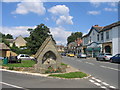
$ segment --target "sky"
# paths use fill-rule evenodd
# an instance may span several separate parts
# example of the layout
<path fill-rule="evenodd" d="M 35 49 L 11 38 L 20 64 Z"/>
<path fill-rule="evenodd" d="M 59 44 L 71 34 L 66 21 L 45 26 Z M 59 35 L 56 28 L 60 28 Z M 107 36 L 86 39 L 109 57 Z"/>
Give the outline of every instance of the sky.
<path fill-rule="evenodd" d="M 0 26 L 1 29 L 2 27 L 2 31 L 1 32 L 5 34 L 11 34 L 15 37 L 14 38 L 20 35 L 21 35 L 24 37 L 25 37 L 29 36 L 29 32 L 26 30 L 29 28 L 33 28 L 33 29 L 38 25 L 42 23 L 46 25 L 46 26 L 50 28 L 51 33 L 56 41 L 58 45 L 66 45 L 67 41 L 67 37 L 71 35 L 72 32 L 82 32 L 84 35 L 87 34 L 90 29 L 93 25 L 105 26 L 113 23 L 118 21 L 118 3 L 116 2 L 92 2 L 94 1 L 86 2 L 41 2 L 25 2 L 25 0 L 18 2 L 9 2 L 9 0 L 3 0 L 2 4 L 2 26 Z"/>

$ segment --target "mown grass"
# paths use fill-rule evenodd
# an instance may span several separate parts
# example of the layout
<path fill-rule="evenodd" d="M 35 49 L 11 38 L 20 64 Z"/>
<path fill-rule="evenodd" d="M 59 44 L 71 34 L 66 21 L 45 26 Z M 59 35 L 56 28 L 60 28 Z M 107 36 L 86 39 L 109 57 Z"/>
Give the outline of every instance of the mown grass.
<path fill-rule="evenodd" d="M 89 76 L 85 73 L 81 72 L 69 72 L 71 73 L 58 74 L 52 74 L 48 76 L 56 77 L 65 78 L 70 78 L 68 79 L 73 78 L 81 78 Z"/>
<path fill-rule="evenodd" d="M 69 64 L 61 63 L 61 65 L 67 66 Z"/>
<path fill-rule="evenodd" d="M 21 63 L 14 63 L 2 64 L 2 66 L 13 67 L 32 67 L 35 63 L 35 61 L 29 60 L 22 60 Z M 1 64 L 1 63 L 0 62 L 0 64 Z"/>

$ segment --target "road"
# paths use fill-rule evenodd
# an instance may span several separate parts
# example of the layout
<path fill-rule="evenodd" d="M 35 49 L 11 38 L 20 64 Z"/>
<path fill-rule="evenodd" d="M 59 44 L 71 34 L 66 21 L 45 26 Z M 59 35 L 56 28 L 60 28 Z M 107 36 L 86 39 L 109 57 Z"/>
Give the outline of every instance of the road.
<path fill-rule="evenodd" d="M 117 88 L 118 88 L 119 85 L 120 87 L 120 85 L 117 84 L 119 84 L 118 81 L 120 81 L 120 78 L 118 78 L 118 73 L 120 73 L 120 72 L 119 68 L 118 70 L 119 64 L 113 63 L 102 61 L 97 61 L 94 59 L 82 59 L 74 57 L 63 57 L 63 62 L 72 66 L 80 70 L 81 71 L 82 71 L 89 74 L 98 79 L 101 80 L 101 81 L 113 86 Z"/>
<path fill-rule="evenodd" d="M 2 71 L 2 82 L 0 82 L 2 85 L 3 90 L 5 89 L 3 88 L 18 88 L 23 89 L 38 88 L 101 88 L 99 87 L 98 86 L 93 84 L 94 83 L 89 82 L 89 78 L 87 79 L 71 80 L 58 79 L 45 77 L 30 75 L 15 73 L 6 71 Z"/>

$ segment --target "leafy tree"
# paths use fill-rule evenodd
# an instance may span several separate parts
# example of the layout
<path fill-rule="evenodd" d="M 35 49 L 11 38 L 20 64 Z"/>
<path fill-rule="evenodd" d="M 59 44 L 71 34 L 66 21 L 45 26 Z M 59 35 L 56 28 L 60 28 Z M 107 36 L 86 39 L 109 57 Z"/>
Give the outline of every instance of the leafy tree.
<path fill-rule="evenodd" d="M 13 36 L 10 34 L 8 34 L 4 37 L 7 39 L 13 39 Z"/>
<path fill-rule="evenodd" d="M 35 54 L 39 48 L 48 36 L 50 36 L 50 32 L 48 27 L 43 24 L 39 24 L 41 25 L 36 25 L 38 26 L 34 29 L 29 28 L 28 30 L 30 33 L 29 39 L 28 37 L 27 39 L 28 43 L 27 44 L 28 49 L 31 51 L 31 54 Z"/>
<path fill-rule="evenodd" d="M 81 38 L 82 36 L 82 32 L 74 32 L 76 33 L 71 33 L 71 34 L 67 39 L 67 44 L 68 44 L 75 41 L 77 38 Z"/>

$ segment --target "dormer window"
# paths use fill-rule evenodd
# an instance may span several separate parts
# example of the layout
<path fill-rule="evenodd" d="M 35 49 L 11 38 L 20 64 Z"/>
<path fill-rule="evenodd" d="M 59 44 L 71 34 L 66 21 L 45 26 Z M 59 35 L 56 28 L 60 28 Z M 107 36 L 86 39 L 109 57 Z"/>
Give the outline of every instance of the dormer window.
<path fill-rule="evenodd" d="M 94 36 L 94 32 L 93 30 L 93 34 Z"/>
<path fill-rule="evenodd" d="M 99 33 L 97 36 L 97 40 L 99 41 Z"/>
<path fill-rule="evenodd" d="M 103 40 L 103 31 L 101 34 L 101 40 Z"/>
<path fill-rule="evenodd" d="M 91 35 L 90 37 L 90 43 L 91 41 Z"/>

